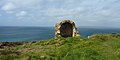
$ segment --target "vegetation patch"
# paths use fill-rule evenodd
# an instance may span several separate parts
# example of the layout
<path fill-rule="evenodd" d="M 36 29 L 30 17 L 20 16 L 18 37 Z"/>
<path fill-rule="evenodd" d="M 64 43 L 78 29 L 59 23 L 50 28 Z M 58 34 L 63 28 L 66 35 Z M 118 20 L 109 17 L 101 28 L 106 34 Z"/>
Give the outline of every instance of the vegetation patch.
<path fill-rule="evenodd" d="M 0 60 L 120 60 L 120 35 L 118 34 L 96 34 L 89 37 L 90 38 L 74 37 L 63 38 L 61 37 L 53 38 L 49 40 L 45 40 L 33 42 L 27 42 L 22 44 L 18 44 L 12 43 L 12 46 L 10 43 L 10 46 L 5 44 L 7 46 L 3 46 L 2 42 L 1 44 L 0 51 Z"/>

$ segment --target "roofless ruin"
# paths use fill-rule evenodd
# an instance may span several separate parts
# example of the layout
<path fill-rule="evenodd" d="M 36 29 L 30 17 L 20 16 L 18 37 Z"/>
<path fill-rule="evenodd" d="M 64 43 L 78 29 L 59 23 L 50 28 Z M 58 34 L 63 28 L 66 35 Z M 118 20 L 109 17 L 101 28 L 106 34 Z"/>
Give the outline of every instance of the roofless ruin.
<path fill-rule="evenodd" d="M 55 36 L 60 36 L 65 38 L 69 37 L 80 36 L 74 22 L 70 20 L 62 20 L 62 21 L 56 24 L 55 29 L 56 29 Z"/>

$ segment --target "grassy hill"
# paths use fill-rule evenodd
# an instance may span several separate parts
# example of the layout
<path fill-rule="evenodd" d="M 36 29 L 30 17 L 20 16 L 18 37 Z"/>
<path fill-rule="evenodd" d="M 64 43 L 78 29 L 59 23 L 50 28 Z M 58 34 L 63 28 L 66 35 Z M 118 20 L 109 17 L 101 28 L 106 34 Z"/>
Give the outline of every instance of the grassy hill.
<path fill-rule="evenodd" d="M 49 40 L 46 40 L 34 42 L 18 43 L 14 44 L 16 43 L 7 43 L 3 45 L 3 43 L 1 43 L 0 50 L 0 60 L 120 60 L 120 35 L 118 34 L 96 34 L 89 37 L 90 38 L 75 37 L 63 38 L 61 37 L 57 38 L 53 38 Z"/>

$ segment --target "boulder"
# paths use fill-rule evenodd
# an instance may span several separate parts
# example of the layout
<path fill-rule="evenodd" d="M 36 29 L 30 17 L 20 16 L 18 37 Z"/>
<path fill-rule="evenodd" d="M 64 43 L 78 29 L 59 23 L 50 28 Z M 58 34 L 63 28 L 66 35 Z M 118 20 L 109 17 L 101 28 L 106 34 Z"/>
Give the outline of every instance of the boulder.
<path fill-rule="evenodd" d="M 71 20 L 62 20 L 62 21 L 56 24 L 55 28 L 56 32 L 55 30 L 55 34 L 56 38 L 58 36 L 65 37 L 63 38 L 71 37 L 80 36 L 74 22 Z"/>

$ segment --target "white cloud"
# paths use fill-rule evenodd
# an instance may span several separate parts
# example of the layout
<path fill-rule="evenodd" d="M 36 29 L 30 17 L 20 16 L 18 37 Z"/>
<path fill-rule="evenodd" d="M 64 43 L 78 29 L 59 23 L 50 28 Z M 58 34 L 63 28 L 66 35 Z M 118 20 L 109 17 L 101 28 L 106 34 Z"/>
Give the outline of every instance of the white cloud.
<path fill-rule="evenodd" d="M 61 9 L 57 8 L 59 9 L 51 8 L 47 10 L 46 11 L 46 15 L 51 16 L 59 16 L 69 14 L 70 12 L 65 9 Z"/>
<path fill-rule="evenodd" d="M 2 6 L 0 9 L 6 11 L 4 12 L 10 13 L 15 12 L 13 11 L 24 9 L 22 8 L 26 9 L 30 8 L 31 10 L 39 8 L 41 7 L 38 5 L 42 4 L 40 2 L 43 0 L 5 0 L 4 3 L 1 3 L 1 0 L 0 2 L 0 6 Z M 38 8 L 36 8 L 36 7 L 37 7 Z"/>
<path fill-rule="evenodd" d="M 16 16 L 21 17 L 27 15 L 27 12 L 25 11 L 20 11 L 20 12 L 16 14 Z"/>
<path fill-rule="evenodd" d="M 36 6 L 40 4 L 41 0 L 10 0 L 10 2 L 11 2 L 17 5 L 17 7 L 27 7 L 25 8 L 30 7 Z M 8 1 L 9 1 L 9 0 L 8 0 Z"/>
<path fill-rule="evenodd" d="M 95 12 L 96 15 L 105 16 L 111 16 L 112 15 L 112 11 L 108 10 L 102 10 Z"/>
<path fill-rule="evenodd" d="M 75 7 L 73 8 L 68 8 L 70 9 L 64 8 L 50 8 L 46 10 L 44 10 L 45 14 L 45 15 L 55 17 L 61 17 L 62 16 L 66 17 L 70 16 L 68 17 L 73 16 L 74 16 L 81 12 L 85 11 L 85 8 L 83 7 Z"/>
<path fill-rule="evenodd" d="M 111 21 L 111 20 L 113 21 L 117 21 L 115 22 L 119 21 L 120 14 L 119 10 L 120 12 L 120 5 L 118 1 L 116 0 L 114 0 L 118 2 L 114 2 L 113 0 L 92 0 L 94 1 L 86 0 L 3 0 L 0 1 L 0 7 L 1 5 L 2 7 L 1 9 L 5 11 L 10 13 L 15 12 L 12 14 L 8 16 L 14 18 L 10 20 L 15 20 L 19 18 L 19 20 L 24 20 L 26 21 L 27 19 L 32 22 L 33 22 L 34 19 L 34 22 L 40 21 L 39 22 L 41 21 L 42 23 L 42 21 L 47 22 L 51 20 L 53 22 L 55 22 L 62 19 L 72 19 L 76 21 L 77 21 L 78 24 L 89 25 L 92 23 L 96 25 L 98 24 L 96 23 L 102 24 L 100 23 L 106 22 L 104 23 Z M 3 13 L 3 11 L 0 11 L 0 12 L 3 16 L 5 15 L 7 15 Z M 7 21 L 7 19 L 9 20 L 11 19 L 5 18 Z M 1 3 L 1 1 L 2 1 L 4 2 Z M 5 17 L 1 17 L 3 18 Z"/>
<path fill-rule="evenodd" d="M 16 8 L 14 4 L 10 2 L 6 3 L 5 5 L 3 5 L 1 9 L 7 12 L 8 13 L 12 13 L 15 8 Z"/>

